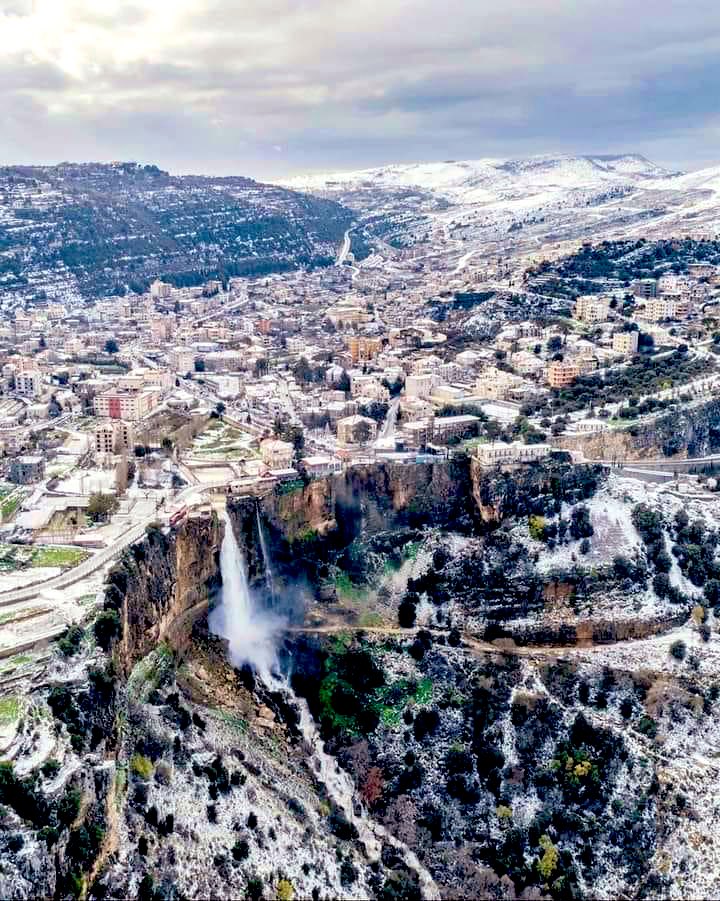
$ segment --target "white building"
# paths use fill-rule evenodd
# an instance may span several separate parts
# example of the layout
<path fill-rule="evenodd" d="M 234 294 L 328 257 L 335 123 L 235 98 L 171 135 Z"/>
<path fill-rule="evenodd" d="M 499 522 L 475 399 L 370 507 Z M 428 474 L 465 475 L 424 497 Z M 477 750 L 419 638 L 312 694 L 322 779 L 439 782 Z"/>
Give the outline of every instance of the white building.
<path fill-rule="evenodd" d="M 26 369 L 15 374 L 15 392 L 26 397 L 36 397 L 40 395 L 42 391 L 42 375 L 40 371 L 36 369 Z"/>
<path fill-rule="evenodd" d="M 546 444 L 523 444 L 519 442 L 506 443 L 502 442 L 490 442 L 477 445 L 476 456 L 480 463 L 487 466 L 535 462 L 546 458 L 552 450 L 551 446 Z"/>
<path fill-rule="evenodd" d="M 195 361 L 197 354 L 193 349 L 182 347 L 174 347 L 169 353 L 169 361 L 171 369 L 176 372 L 185 373 L 193 371 Z"/>
<path fill-rule="evenodd" d="M 589 323 L 595 323 L 607 320 L 609 313 L 609 298 L 595 295 L 584 295 L 577 298 L 574 307 L 573 314 L 576 319 Z"/>
<path fill-rule="evenodd" d="M 278 439 L 266 439 L 260 443 L 260 451 L 263 462 L 270 470 L 283 470 L 291 468 L 293 459 L 294 448 L 292 444 Z"/>
<path fill-rule="evenodd" d="M 431 373 L 419 373 L 421 374 L 408 375 L 405 382 L 405 393 L 408 397 L 423 398 L 428 398 L 436 384 L 436 377 Z"/>

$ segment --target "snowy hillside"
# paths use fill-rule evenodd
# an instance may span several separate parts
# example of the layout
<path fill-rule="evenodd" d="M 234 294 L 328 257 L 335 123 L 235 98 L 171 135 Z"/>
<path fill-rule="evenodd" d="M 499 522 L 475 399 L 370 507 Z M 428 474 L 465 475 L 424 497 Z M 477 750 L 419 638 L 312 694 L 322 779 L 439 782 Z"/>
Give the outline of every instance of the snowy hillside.
<path fill-rule="evenodd" d="M 644 179 L 667 178 L 672 174 L 639 155 L 630 154 L 617 156 L 588 156 L 546 155 L 522 159 L 485 159 L 431 163 L 399 164 L 376 168 L 323 175 L 298 176 L 285 182 L 287 186 L 306 191 L 328 190 L 368 186 L 392 188 L 411 187 L 444 195 L 455 202 L 476 202 L 489 201 L 509 195 L 518 196 L 531 192 L 536 188 L 583 189 L 619 184 L 631 184 Z"/>
<path fill-rule="evenodd" d="M 694 235 L 715 231 L 720 208 L 720 167 L 689 173 L 672 172 L 637 154 L 575 156 L 556 154 L 517 159 L 482 159 L 394 165 L 355 171 L 294 177 L 284 183 L 287 187 L 333 199 L 355 210 L 367 224 L 367 235 L 395 248 L 422 248 L 421 256 L 436 258 L 439 268 L 448 268 L 456 274 L 467 267 L 500 256 L 531 260 L 566 253 L 580 240 L 599 240 L 626 237 L 666 237 L 673 234 Z"/>

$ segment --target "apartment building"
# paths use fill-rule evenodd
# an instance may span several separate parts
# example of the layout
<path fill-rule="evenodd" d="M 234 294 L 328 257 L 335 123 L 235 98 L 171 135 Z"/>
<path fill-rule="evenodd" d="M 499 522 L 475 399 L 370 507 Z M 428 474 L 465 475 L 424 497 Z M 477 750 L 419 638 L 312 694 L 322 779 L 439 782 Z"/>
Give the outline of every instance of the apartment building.
<path fill-rule="evenodd" d="M 15 381 L 15 389 L 16 393 L 25 397 L 38 397 L 42 392 L 43 385 L 41 372 L 36 369 L 26 369 L 16 372 L 14 379 Z"/>
<path fill-rule="evenodd" d="M 185 373 L 193 371 L 195 361 L 197 354 L 193 349 L 182 347 L 173 347 L 168 354 L 170 367 L 175 372 Z"/>
<path fill-rule="evenodd" d="M 120 420 L 100 422 L 94 429 L 94 442 L 95 452 L 99 454 L 115 454 L 133 449 L 134 443 L 134 430 L 130 422 Z"/>
<path fill-rule="evenodd" d="M 94 400 L 95 415 L 99 417 L 132 421 L 136 421 L 148 414 L 157 407 L 160 401 L 160 391 L 155 388 L 147 388 L 139 390 L 128 388 L 114 388 L 97 395 Z"/>
<path fill-rule="evenodd" d="M 461 438 L 475 429 L 480 420 L 478 416 L 468 414 L 466 415 L 448 416 L 438 417 L 433 420 L 433 441 L 442 444 L 453 438 Z"/>
<path fill-rule="evenodd" d="M 377 423 L 373 419 L 359 415 L 355 415 L 338 420 L 337 425 L 337 436 L 339 444 L 344 445 L 355 445 L 368 444 L 372 442 L 376 439 L 377 431 Z"/>
<path fill-rule="evenodd" d="M 612 348 L 614 352 L 623 354 L 628 356 L 636 353 L 638 348 L 639 331 L 622 331 L 613 334 L 612 341 Z"/>
<path fill-rule="evenodd" d="M 431 394 L 437 381 L 436 377 L 431 373 L 419 373 L 412 375 L 408 375 L 405 381 L 405 393 L 407 397 L 420 398 L 428 398 Z"/>
<path fill-rule="evenodd" d="M 351 336 L 347 341 L 347 346 L 351 359 L 353 363 L 369 361 L 373 359 L 382 349 L 383 345 L 382 338 L 361 336 Z"/>
<path fill-rule="evenodd" d="M 574 318 L 587 323 L 594 323 L 603 322 L 607 320 L 609 313 L 609 298 L 595 295 L 585 295 L 578 297 L 575 303 L 573 311 Z"/>
<path fill-rule="evenodd" d="M 476 457 L 481 464 L 486 466 L 505 465 L 536 462 L 545 458 L 549 455 L 552 449 L 550 445 L 544 444 L 523 444 L 519 442 L 506 443 L 502 442 L 489 442 L 483 444 L 479 444 L 476 450 Z"/>
<path fill-rule="evenodd" d="M 681 295 L 674 296 L 668 295 L 664 295 L 654 298 L 650 298 L 645 301 L 644 309 L 638 311 L 638 317 L 651 321 L 656 322 L 666 319 L 679 319 L 686 318 L 690 313 L 691 307 L 690 300 Z"/>
<path fill-rule="evenodd" d="M 577 362 L 573 361 L 559 360 L 553 360 L 549 365 L 547 371 L 547 381 L 551 388 L 560 388 L 569 386 L 575 381 L 580 373 L 580 368 Z"/>

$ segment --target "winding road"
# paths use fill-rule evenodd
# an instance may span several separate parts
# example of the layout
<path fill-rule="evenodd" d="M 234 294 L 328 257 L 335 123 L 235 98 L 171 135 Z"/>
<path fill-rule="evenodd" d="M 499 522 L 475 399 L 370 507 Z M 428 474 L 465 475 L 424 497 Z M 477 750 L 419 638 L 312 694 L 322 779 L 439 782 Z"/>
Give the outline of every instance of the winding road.
<path fill-rule="evenodd" d="M 337 256 L 336 265 L 342 266 L 347 258 L 351 248 L 350 230 L 346 230 L 344 234 L 342 246 Z"/>

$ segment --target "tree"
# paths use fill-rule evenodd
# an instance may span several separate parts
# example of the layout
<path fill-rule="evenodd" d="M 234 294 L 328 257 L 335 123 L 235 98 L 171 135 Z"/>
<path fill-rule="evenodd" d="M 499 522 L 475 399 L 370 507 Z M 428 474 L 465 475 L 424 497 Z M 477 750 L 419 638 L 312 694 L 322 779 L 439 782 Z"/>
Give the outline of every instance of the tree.
<path fill-rule="evenodd" d="M 93 522 L 104 521 L 118 509 L 119 502 L 114 495 L 97 492 L 90 496 L 87 508 L 87 513 Z"/>
<path fill-rule="evenodd" d="M 46 340 L 44 336 L 40 336 L 38 343 L 38 346 L 41 350 L 46 348 L 47 346 Z"/>
<path fill-rule="evenodd" d="M 194 361 L 194 368 L 195 372 L 201 373 L 206 371 L 205 361 L 201 358 L 199 358 Z"/>
<path fill-rule="evenodd" d="M 102 649 L 107 651 L 110 647 L 113 638 L 120 634 L 120 622 L 118 613 L 114 610 L 104 610 L 98 616 L 93 626 L 94 635 L 97 643 Z"/>
<path fill-rule="evenodd" d="M 116 354 L 119 350 L 119 346 L 117 340 L 114 338 L 110 338 L 105 342 L 104 349 L 106 353 L 111 354 Z"/>

